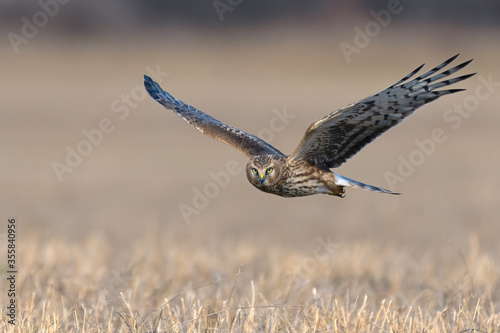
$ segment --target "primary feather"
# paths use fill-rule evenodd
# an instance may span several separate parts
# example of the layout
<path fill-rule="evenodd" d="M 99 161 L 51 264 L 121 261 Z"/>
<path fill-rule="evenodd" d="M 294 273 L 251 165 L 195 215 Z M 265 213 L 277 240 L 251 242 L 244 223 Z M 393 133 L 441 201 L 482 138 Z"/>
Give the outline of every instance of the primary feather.
<path fill-rule="evenodd" d="M 468 65 L 472 60 L 467 61 L 440 74 L 434 75 L 458 57 L 458 54 L 443 63 L 411 81 L 407 81 L 417 73 L 424 65 L 419 67 L 399 81 L 382 91 L 353 104 L 347 106 L 333 112 L 311 125 L 306 132 L 302 140 L 290 158 L 295 161 L 304 159 L 314 165 L 323 164 L 331 168 L 337 168 L 369 143 L 392 127 L 400 123 L 418 108 L 442 96 L 464 90 L 460 89 L 435 90 L 439 88 L 448 86 L 466 79 L 475 74 L 470 74 L 442 81 L 432 84 L 432 82 L 445 78 Z"/>
<path fill-rule="evenodd" d="M 263 140 L 255 136 L 225 124 L 205 113 L 175 98 L 160 87 L 159 84 L 152 80 L 149 76 L 144 75 L 144 84 L 147 91 L 154 100 L 166 108 L 175 112 L 185 120 L 200 131 L 208 136 L 225 143 L 239 150 L 247 156 L 251 157 L 255 155 L 272 154 L 276 154 L 284 156 L 284 154 Z"/>

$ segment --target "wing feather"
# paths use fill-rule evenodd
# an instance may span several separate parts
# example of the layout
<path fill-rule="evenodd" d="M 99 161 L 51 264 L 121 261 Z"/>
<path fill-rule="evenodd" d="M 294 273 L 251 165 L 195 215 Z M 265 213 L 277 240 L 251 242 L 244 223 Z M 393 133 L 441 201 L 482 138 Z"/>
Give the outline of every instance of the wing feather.
<path fill-rule="evenodd" d="M 400 123 L 418 108 L 445 95 L 461 91 L 464 89 L 435 90 L 464 80 L 476 74 L 475 73 L 461 76 L 443 81 L 435 82 L 455 73 L 469 64 L 472 60 L 467 61 L 441 73 L 435 74 L 457 58 L 458 54 L 416 78 L 410 79 L 422 69 L 422 65 L 400 80 L 386 89 L 374 95 L 335 111 L 314 123 L 308 128 L 302 140 L 290 158 L 292 160 L 305 160 L 314 165 L 323 164 L 330 168 L 336 168 L 353 156 L 369 143 L 392 127 Z"/>
<path fill-rule="evenodd" d="M 210 137 L 225 143 L 237 149 L 248 157 L 257 155 L 274 154 L 284 156 L 280 151 L 261 139 L 248 133 L 227 125 L 195 108 L 175 98 L 160 87 L 159 84 L 152 80 L 149 76 L 144 75 L 144 84 L 147 91 L 154 100 L 166 108 L 175 112 L 187 122 L 196 128 L 201 132 Z"/>

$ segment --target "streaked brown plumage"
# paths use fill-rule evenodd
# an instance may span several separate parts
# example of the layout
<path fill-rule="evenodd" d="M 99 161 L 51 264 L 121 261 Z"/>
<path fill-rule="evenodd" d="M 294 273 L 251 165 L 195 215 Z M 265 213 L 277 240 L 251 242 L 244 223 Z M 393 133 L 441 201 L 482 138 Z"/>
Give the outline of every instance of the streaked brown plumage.
<path fill-rule="evenodd" d="M 333 173 L 330 169 L 338 167 L 381 134 L 401 122 L 418 108 L 442 96 L 464 90 L 460 89 L 436 90 L 469 78 L 476 73 L 435 82 L 455 73 L 469 64 L 472 60 L 467 61 L 439 74 L 435 74 L 456 59 L 456 55 L 417 78 L 411 79 L 423 66 L 419 67 L 399 81 L 381 92 L 349 105 L 331 113 L 310 126 L 296 149 L 291 155 L 287 156 L 266 142 L 257 137 L 225 124 L 195 108 L 176 99 L 166 92 L 155 82 L 146 75 L 144 83 L 147 91 L 154 100 L 168 109 L 172 110 L 204 134 L 223 142 L 239 150 L 250 158 L 246 168 L 247 177 L 250 183 L 262 191 L 285 197 L 294 197 L 318 194 L 326 194 L 344 197 L 344 187 L 360 188 L 377 192 L 397 194 L 391 191 L 369 185 Z"/>

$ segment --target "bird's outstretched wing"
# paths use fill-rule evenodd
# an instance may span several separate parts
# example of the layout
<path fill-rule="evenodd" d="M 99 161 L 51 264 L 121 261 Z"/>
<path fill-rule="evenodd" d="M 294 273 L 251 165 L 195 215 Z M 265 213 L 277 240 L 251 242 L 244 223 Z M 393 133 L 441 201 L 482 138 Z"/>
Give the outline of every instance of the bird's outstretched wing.
<path fill-rule="evenodd" d="M 269 144 L 257 137 L 233 127 L 229 126 L 193 107 L 182 102 L 163 90 L 159 85 L 149 77 L 144 75 L 144 84 L 147 91 L 154 100 L 166 108 L 174 111 L 186 121 L 196 128 L 201 132 L 210 137 L 225 143 L 237 149 L 247 156 L 250 157 L 257 155 L 274 154 L 284 156 L 281 152 Z"/>
<path fill-rule="evenodd" d="M 469 78 L 476 73 L 436 82 L 458 71 L 468 65 L 472 60 L 467 61 L 439 74 L 435 74 L 445 67 L 458 57 L 459 53 L 443 63 L 417 78 L 411 79 L 424 65 L 419 67 L 399 81 L 379 93 L 335 111 L 311 125 L 307 130 L 302 140 L 290 158 L 292 160 L 305 160 L 314 165 L 323 164 L 330 168 L 336 168 L 361 150 L 365 146 L 390 128 L 398 124 L 420 107 L 442 96 L 464 90 L 464 89 L 435 90 L 441 87 L 445 87 Z"/>

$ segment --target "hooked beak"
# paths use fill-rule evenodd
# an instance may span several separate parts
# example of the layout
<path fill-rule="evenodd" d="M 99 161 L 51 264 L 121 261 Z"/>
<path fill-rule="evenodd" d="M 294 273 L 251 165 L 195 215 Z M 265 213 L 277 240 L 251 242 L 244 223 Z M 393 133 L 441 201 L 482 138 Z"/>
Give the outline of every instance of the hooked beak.
<path fill-rule="evenodd" d="M 264 173 L 260 173 L 259 176 L 259 180 L 261 184 L 263 183 L 265 176 L 265 174 Z"/>

